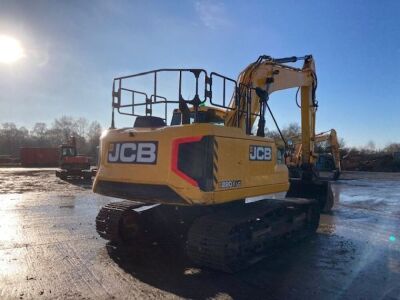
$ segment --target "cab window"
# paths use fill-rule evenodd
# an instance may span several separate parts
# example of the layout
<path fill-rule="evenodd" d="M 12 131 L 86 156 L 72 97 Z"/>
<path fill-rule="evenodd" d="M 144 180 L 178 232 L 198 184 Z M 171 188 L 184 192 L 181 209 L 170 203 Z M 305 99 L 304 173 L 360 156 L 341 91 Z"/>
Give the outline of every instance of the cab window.
<path fill-rule="evenodd" d="M 76 155 L 75 150 L 74 148 L 69 147 L 66 147 L 62 148 L 62 156 L 74 156 Z"/>
<path fill-rule="evenodd" d="M 198 122 L 201 123 L 211 123 L 217 125 L 224 125 L 224 119 L 218 116 L 217 116 L 215 112 L 211 110 L 207 110 L 209 111 L 199 111 L 198 114 Z M 171 121 L 171 125 L 181 125 L 181 112 L 177 111 L 175 113 L 174 111 Z M 194 123 L 195 112 L 191 112 L 190 115 L 190 124 Z"/>

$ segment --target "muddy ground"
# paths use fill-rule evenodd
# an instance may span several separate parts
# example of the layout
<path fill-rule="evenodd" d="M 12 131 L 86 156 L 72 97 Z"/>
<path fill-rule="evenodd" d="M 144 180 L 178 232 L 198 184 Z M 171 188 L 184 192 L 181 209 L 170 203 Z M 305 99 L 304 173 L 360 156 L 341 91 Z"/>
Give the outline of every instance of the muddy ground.
<path fill-rule="evenodd" d="M 57 179 L 52 169 L 18 169 L 2 168 L 0 175 L 0 299 L 146 299 L 150 298 L 237 299 L 400 299 L 400 175 L 354 172 L 344 174 L 343 179 L 333 184 L 337 203 L 332 214 L 323 216 L 317 235 L 313 238 L 279 252 L 249 269 L 233 275 L 195 267 L 178 253 L 155 245 L 146 249 L 120 249 L 110 246 L 96 234 L 94 220 L 100 207 L 109 202 L 109 198 L 93 194 L 90 189 L 90 182 L 83 184 L 65 182 Z"/>

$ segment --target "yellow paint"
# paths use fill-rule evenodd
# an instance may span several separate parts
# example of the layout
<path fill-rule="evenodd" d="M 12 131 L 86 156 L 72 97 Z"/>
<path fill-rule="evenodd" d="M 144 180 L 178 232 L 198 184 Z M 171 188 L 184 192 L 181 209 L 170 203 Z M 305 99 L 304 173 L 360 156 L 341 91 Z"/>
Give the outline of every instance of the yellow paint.
<path fill-rule="evenodd" d="M 130 128 L 109 130 L 101 139 L 101 157 L 100 166 L 94 184 L 94 190 L 99 180 L 130 183 L 153 184 L 166 185 L 170 187 L 190 204 L 218 204 L 248 197 L 278 192 L 286 192 L 289 186 L 287 166 L 276 163 L 276 148 L 274 140 L 246 135 L 242 129 L 208 124 L 195 123 L 197 124 L 164 127 L 156 129 L 148 129 Z M 213 192 L 204 192 L 184 180 L 172 171 L 171 167 L 172 149 L 173 140 L 185 137 L 195 137 L 197 136 L 214 136 L 219 145 L 217 152 L 218 161 L 216 161 L 218 167 L 217 178 L 217 184 Z M 107 163 L 109 145 L 113 142 L 122 142 L 146 141 L 158 141 L 158 150 L 157 165 Z M 270 146 L 272 150 L 272 156 L 271 161 L 249 161 L 249 149 L 250 145 Z M 241 180 L 239 188 L 225 189 L 221 188 L 219 183 L 224 180 Z M 163 202 L 162 199 L 155 199 L 151 202 Z"/>

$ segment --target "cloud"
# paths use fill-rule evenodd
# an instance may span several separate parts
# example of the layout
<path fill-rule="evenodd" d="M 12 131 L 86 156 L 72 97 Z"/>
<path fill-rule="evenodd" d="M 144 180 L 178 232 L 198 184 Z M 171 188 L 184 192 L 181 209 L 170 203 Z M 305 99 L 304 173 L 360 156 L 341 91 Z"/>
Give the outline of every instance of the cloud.
<path fill-rule="evenodd" d="M 207 27 L 211 29 L 215 29 L 230 26 L 231 23 L 227 15 L 226 8 L 224 4 L 220 2 L 216 1 L 204 0 L 200 0 L 195 2 L 195 8 L 202 23 Z"/>

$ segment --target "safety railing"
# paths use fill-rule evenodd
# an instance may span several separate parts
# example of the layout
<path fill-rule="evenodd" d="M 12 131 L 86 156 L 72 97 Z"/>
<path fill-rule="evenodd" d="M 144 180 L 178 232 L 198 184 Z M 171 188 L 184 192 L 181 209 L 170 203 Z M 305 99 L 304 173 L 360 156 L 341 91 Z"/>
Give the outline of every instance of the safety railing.
<path fill-rule="evenodd" d="M 239 83 L 235 80 L 215 72 L 211 72 L 209 77 L 205 70 L 201 69 L 159 69 L 151 71 L 115 78 L 113 82 L 112 100 L 113 114 L 112 124 L 114 124 L 114 108 L 120 114 L 134 116 L 151 116 L 156 115 L 161 118 L 167 123 L 170 104 L 181 109 L 185 105 L 193 105 L 196 115 L 199 106 L 205 104 L 207 100 L 213 106 L 225 109 L 229 111 L 235 110 L 235 116 L 237 119 L 236 126 L 240 127 L 239 120 L 245 116 L 246 122 L 246 132 L 251 132 L 250 124 L 251 117 L 256 117 L 260 115 L 251 112 L 252 88 Z M 188 89 L 184 85 L 188 85 L 191 91 L 192 97 L 184 97 L 184 92 L 188 93 Z M 142 79 L 146 77 L 146 83 L 135 83 L 135 79 Z M 168 76 L 168 83 L 162 82 L 162 77 L 167 74 Z M 216 87 L 216 81 L 220 81 L 220 85 Z M 217 89 L 220 93 L 215 95 Z M 240 104 L 245 100 L 245 105 Z M 174 78 L 178 81 L 174 83 Z M 167 95 L 163 92 L 167 90 Z"/>

